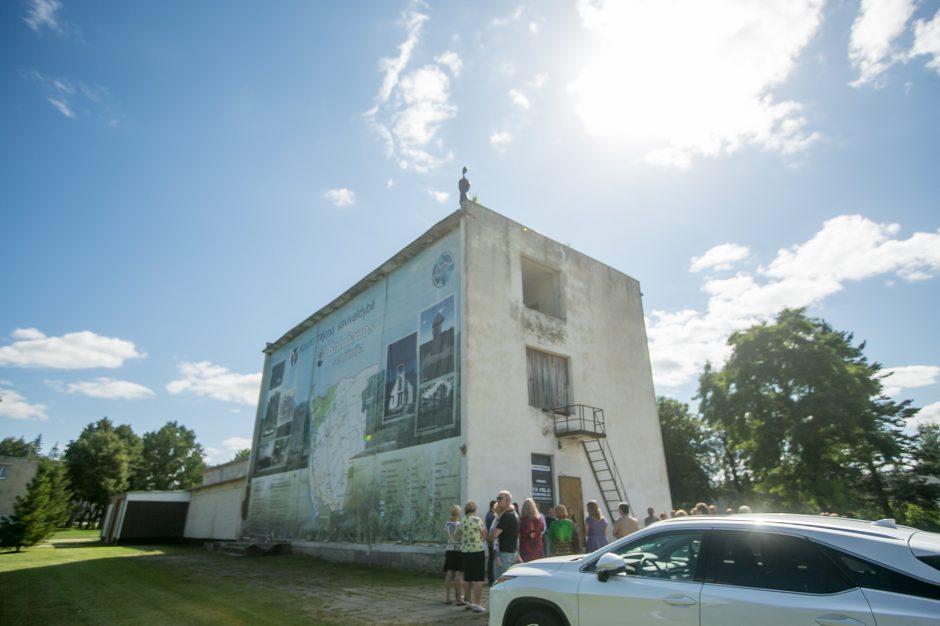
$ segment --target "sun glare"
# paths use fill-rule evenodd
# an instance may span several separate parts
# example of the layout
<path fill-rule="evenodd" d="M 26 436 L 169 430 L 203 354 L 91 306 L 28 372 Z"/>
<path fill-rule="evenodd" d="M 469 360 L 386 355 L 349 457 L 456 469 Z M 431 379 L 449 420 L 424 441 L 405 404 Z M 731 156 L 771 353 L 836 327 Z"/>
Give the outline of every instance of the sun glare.
<path fill-rule="evenodd" d="M 649 159 L 665 158 L 682 162 L 694 154 L 711 155 L 734 150 L 744 141 L 767 143 L 778 134 L 800 134 L 802 122 L 787 118 L 800 109 L 797 103 L 775 103 L 769 90 L 789 76 L 796 58 L 818 26 L 818 3 L 807 3 L 802 11 L 772 2 L 613 2 L 600 6 L 585 4 L 579 6 L 583 25 L 598 39 L 598 52 L 570 87 L 577 100 L 577 110 L 590 134 L 618 142 L 645 153 Z"/>

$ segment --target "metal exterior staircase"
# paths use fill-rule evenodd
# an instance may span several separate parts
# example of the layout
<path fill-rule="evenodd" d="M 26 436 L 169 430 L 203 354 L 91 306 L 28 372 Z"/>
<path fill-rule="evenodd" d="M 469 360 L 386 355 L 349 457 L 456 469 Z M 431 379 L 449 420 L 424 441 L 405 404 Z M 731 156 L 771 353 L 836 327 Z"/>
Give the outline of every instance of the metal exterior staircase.
<path fill-rule="evenodd" d="M 582 405 L 572 405 L 550 410 L 554 418 L 555 434 L 559 439 L 572 438 L 580 440 L 585 451 L 611 520 L 618 519 L 618 507 L 621 502 L 629 503 L 624 485 L 620 473 L 610 449 L 606 433 L 603 409 Z"/>
<path fill-rule="evenodd" d="M 618 519 L 619 503 L 624 502 L 629 504 L 623 484 L 610 449 L 608 440 L 604 437 L 597 439 L 586 439 L 581 442 L 586 453 L 609 514 L 611 521 Z"/>

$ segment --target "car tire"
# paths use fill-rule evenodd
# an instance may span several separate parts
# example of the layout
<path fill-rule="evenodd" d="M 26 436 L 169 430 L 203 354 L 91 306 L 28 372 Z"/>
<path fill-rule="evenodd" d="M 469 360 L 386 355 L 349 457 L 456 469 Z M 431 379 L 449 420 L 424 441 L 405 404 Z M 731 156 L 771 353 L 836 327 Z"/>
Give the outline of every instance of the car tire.
<path fill-rule="evenodd" d="M 556 616 L 552 611 L 542 608 L 526 610 L 522 615 L 513 622 L 513 626 L 564 626 L 563 621 Z"/>

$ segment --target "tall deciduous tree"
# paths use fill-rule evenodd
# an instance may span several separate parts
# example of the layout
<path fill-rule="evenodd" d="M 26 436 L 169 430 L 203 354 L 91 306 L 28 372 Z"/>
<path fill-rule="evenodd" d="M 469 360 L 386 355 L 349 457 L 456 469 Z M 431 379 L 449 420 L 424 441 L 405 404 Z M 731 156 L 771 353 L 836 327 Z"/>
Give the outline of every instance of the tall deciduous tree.
<path fill-rule="evenodd" d="M 658 397 L 657 404 L 673 506 L 684 507 L 708 498 L 712 495 L 713 488 L 711 478 L 713 471 L 713 456 L 714 450 L 709 431 L 698 417 L 690 413 L 688 405 L 670 398 Z"/>
<path fill-rule="evenodd" d="M 16 499 L 12 516 L 3 518 L 0 522 L 0 547 L 20 549 L 38 544 L 53 534 L 55 529 L 64 525 L 68 517 L 70 496 L 67 476 L 62 463 L 40 456 L 36 477 L 29 483 L 26 493 Z"/>
<path fill-rule="evenodd" d="M 104 418 L 85 427 L 78 439 L 70 443 L 64 455 L 65 462 L 74 493 L 77 499 L 91 504 L 96 516 L 100 516 L 112 496 L 122 493 L 128 489 L 132 462 L 131 452 L 124 438 L 117 432 L 109 418 Z"/>
<path fill-rule="evenodd" d="M 185 489 L 199 485 L 202 481 L 204 469 L 203 448 L 197 443 L 195 432 L 172 420 L 157 431 L 148 433 L 143 436 L 143 444 L 140 477 L 142 488 L 157 490 L 178 489 Z"/>
<path fill-rule="evenodd" d="M 731 481 L 751 481 L 777 505 L 793 510 L 825 509 L 846 512 L 874 508 L 886 516 L 894 516 L 885 471 L 900 462 L 906 442 L 901 430 L 905 419 L 915 412 L 907 402 L 896 403 L 883 396 L 878 363 L 869 363 L 864 354 L 864 343 L 854 346 L 852 334 L 834 330 L 824 320 L 808 318 L 803 309 L 781 311 L 774 324 L 762 324 L 734 334 L 728 340 L 733 352 L 722 370 L 707 367 L 699 382 L 700 411 L 705 421 L 723 437 L 724 471 Z"/>

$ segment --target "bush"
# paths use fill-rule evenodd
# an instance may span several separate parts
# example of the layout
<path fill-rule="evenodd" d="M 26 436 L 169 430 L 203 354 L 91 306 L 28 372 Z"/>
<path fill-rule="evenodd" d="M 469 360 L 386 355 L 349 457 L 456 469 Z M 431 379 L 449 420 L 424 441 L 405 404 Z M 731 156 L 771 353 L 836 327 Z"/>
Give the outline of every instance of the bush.
<path fill-rule="evenodd" d="M 56 528 L 62 526 L 67 519 L 70 495 L 66 476 L 60 463 L 46 458 L 41 458 L 37 474 L 28 486 L 26 493 L 15 500 L 13 516 L 0 519 L 0 548 L 19 550 L 24 547 L 30 547 L 42 542 L 53 534 Z"/>

